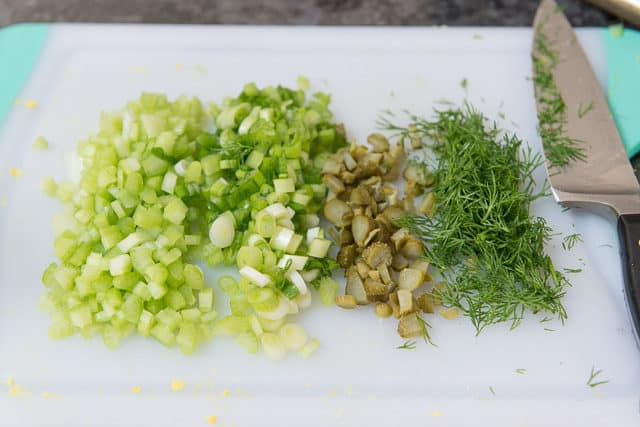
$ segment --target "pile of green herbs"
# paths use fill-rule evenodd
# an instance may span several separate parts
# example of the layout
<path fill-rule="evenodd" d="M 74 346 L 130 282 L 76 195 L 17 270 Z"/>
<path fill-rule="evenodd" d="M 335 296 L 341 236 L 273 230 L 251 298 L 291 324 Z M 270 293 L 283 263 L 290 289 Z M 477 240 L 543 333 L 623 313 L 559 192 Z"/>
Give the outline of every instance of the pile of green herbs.
<path fill-rule="evenodd" d="M 398 220 L 400 225 L 408 228 L 426 243 L 426 258 L 441 272 L 446 285 L 437 289 L 438 296 L 445 306 L 456 307 L 470 318 L 478 333 L 491 324 L 510 322 L 512 328 L 518 326 L 527 311 L 555 316 L 563 321 L 567 316 L 561 301 L 569 282 L 554 266 L 544 249 L 545 243 L 550 239 L 552 231 L 543 218 L 532 216 L 530 210 L 532 202 L 545 195 L 545 190 L 536 191 L 533 173 L 542 163 L 540 155 L 532 153 L 518 137 L 505 133 L 494 125 L 490 125 L 485 116 L 468 104 L 460 108 L 452 108 L 436 112 L 433 121 L 409 114 L 412 125 L 407 127 L 394 124 L 392 116 L 382 117 L 381 126 L 397 133 L 401 138 L 410 137 L 414 131 L 427 140 L 431 154 L 429 162 L 435 178 L 436 213 L 432 215 L 409 215 Z"/>

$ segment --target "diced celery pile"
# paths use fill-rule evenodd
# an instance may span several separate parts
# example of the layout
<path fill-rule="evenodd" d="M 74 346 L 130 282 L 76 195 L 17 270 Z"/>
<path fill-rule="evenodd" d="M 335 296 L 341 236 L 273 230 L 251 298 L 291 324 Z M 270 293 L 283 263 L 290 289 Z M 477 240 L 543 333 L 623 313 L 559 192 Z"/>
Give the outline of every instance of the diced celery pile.
<path fill-rule="evenodd" d="M 59 339 L 78 333 L 87 338 L 100 334 L 106 346 L 113 349 L 124 338 L 136 332 L 170 347 L 177 344 L 184 353 L 191 354 L 200 343 L 216 334 L 231 335 L 248 351 L 256 352 L 261 344 L 268 354 L 280 355 L 279 341 L 286 348 L 305 348 L 306 334 L 289 325 L 287 334 L 275 335 L 285 319 L 272 313 L 286 302 L 287 314 L 300 294 L 300 260 L 292 271 L 291 263 L 277 267 L 284 254 L 306 254 L 305 230 L 316 222 L 326 191 L 321 182 L 320 170 L 326 155 L 344 144 L 344 139 L 331 120 L 328 95 L 319 93 L 307 100 L 304 91 L 278 87 L 259 88 L 250 82 L 237 98 L 229 98 L 205 108 L 198 98 L 182 96 L 172 102 L 162 94 L 143 93 L 137 101 L 128 102 L 122 111 L 102 114 L 99 131 L 77 146 L 83 167 L 79 183 L 43 181 L 43 190 L 57 195 L 67 206 L 65 217 L 57 222 L 54 252 L 59 261 L 48 266 L 41 277 L 47 289 L 40 304 L 51 315 L 50 338 Z M 239 284 L 232 279 L 226 281 L 232 314 L 216 321 L 213 289 L 208 287 L 197 259 L 211 264 L 237 264 L 243 274 Z M 285 209 L 269 213 L 269 207 L 275 205 Z M 326 255 L 326 250 L 313 254 L 319 259 Z"/>

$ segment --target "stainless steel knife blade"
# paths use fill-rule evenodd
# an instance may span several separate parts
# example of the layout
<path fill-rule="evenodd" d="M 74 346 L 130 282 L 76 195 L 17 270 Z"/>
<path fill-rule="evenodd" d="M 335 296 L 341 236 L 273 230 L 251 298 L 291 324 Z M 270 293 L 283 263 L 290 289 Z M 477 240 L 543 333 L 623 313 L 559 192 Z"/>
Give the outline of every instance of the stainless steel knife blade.
<path fill-rule="evenodd" d="M 552 71 L 554 81 L 566 105 L 566 122 L 564 126 L 565 135 L 581 142 L 585 155 L 585 160 L 574 160 L 562 168 L 552 167 L 546 162 L 551 187 L 556 201 L 567 207 L 580 206 L 590 208 L 606 207 L 608 211 L 618 214 L 640 213 L 640 186 L 634 174 L 606 101 L 594 72 L 570 24 L 554 0 L 543 0 L 537 11 L 534 21 L 534 53 L 536 48 L 535 37 L 544 36 L 557 55 L 557 62 Z M 540 91 L 536 89 L 536 101 L 539 114 L 543 107 L 540 97 Z"/>
<path fill-rule="evenodd" d="M 538 60 L 556 58 L 546 62 L 552 65 L 551 78 L 558 92 L 538 87 L 535 91 L 539 118 L 546 113 L 548 105 L 558 106 L 557 92 L 564 102 L 566 117 L 560 117 L 560 124 L 543 121 L 548 126 L 561 126 L 561 135 L 581 142 L 585 154 L 584 159 L 575 159 L 563 166 L 554 166 L 550 163 L 547 151 L 551 150 L 549 141 L 543 144 L 550 184 L 556 201 L 568 207 L 581 206 L 609 213 L 617 215 L 617 227 L 621 251 L 624 281 L 624 290 L 631 321 L 635 334 L 636 342 L 640 347 L 640 186 L 634 174 L 600 86 L 569 22 L 553 0 L 543 0 L 534 19 L 534 55 Z M 554 50 L 555 56 L 544 51 L 547 46 Z M 543 79 L 548 82 L 548 72 Z M 586 106 L 591 106 L 587 114 Z"/>

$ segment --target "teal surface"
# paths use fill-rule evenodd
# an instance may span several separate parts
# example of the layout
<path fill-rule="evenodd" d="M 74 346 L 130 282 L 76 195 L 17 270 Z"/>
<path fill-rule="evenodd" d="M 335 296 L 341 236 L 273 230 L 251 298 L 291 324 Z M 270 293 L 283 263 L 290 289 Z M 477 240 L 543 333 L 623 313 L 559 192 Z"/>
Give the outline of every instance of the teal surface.
<path fill-rule="evenodd" d="M 5 116 L 15 98 L 28 78 L 45 40 L 48 28 L 48 24 L 18 24 L 0 30 L 0 124 L 2 124 Z"/>
<path fill-rule="evenodd" d="M 627 29 L 618 37 L 614 36 L 609 29 L 603 29 L 603 36 L 607 59 L 608 91 L 607 96 L 610 107 L 629 157 L 636 155 L 640 152 L 640 32 Z"/>

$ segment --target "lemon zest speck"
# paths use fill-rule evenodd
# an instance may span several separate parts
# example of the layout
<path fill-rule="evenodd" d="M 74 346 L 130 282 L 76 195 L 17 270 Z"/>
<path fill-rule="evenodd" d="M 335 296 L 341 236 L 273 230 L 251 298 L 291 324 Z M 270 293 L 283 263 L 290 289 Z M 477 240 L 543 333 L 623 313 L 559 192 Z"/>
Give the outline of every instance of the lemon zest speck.
<path fill-rule="evenodd" d="M 217 416 L 213 415 L 211 415 L 207 417 L 207 422 L 211 424 L 216 424 L 217 422 Z"/>
<path fill-rule="evenodd" d="M 17 178 L 21 177 L 23 172 L 22 169 L 18 168 L 12 168 L 9 168 L 9 174 L 14 177 Z"/>
<path fill-rule="evenodd" d="M 8 386 L 10 387 L 14 385 L 14 380 L 13 376 L 9 376 L 6 381 L 7 385 Z"/>
<path fill-rule="evenodd" d="M 173 380 L 171 384 L 171 389 L 174 391 L 181 391 L 185 388 L 185 384 L 183 381 L 179 380 Z"/>
<path fill-rule="evenodd" d="M 46 392 L 46 391 L 41 394 L 41 396 L 44 398 L 57 398 L 60 396 L 54 393 Z"/>
<path fill-rule="evenodd" d="M 30 396 L 31 392 L 26 391 L 22 386 L 18 384 L 13 384 L 9 389 L 8 393 L 12 396 Z"/>
<path fill-rule="evenodd" d="M 445 308 L 440 310 L 439 312 L 440 316 L 448 320 L 452 320 L 459 316 L 459 311 L 456 307 L 452 307 L 450 308 Z"/>
<path fill-rule="evenodd" d="M 141 391 L 141 387 L 137 386 L 135 386 L 131 388 L 131 391 L 134 393 L 140 393 Z"/>

